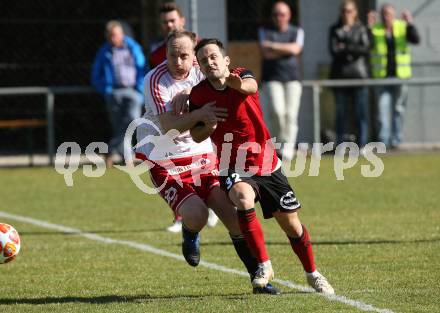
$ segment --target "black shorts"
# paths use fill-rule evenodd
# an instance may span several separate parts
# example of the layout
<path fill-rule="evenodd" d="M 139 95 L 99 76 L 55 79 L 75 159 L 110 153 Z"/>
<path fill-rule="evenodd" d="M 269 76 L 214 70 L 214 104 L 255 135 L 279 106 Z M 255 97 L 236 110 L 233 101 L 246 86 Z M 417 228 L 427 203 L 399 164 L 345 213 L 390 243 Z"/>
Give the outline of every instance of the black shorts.
<path fill-rule="evenodd" d="M 287 179 L 281 171 L 281 167 L 268 176 L 260 176 L 256 175 L 248 177 L 244 177 L 232 169 L 228 169 L 227 176 L 223 175 L 220 175 L 220 181 L 222 189 L 228 193 L 234 184 L 241 182 L 248 183 L 254 189 L 256 196 L 255 202 L 259 201 L 263 211 L 263 215 L 265 219 L 273 217 L 272 213 L 277 211 L 288 212 L 296 212 L 301 206 L 295 195 L 294 191 L 289 184 Z"/>

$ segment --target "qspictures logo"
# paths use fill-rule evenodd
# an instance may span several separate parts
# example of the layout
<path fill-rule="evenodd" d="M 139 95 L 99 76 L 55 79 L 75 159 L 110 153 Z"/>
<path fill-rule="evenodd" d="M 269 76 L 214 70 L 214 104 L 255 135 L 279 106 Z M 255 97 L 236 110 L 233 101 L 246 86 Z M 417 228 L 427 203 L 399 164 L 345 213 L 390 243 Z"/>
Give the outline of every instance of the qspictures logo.
<path fill-rule="evenodd" d="M 214 164 L 211 158 L 195 155 L 184 165 L 175 164 L 174 160 L 188 148 L 179 144 L 183 134 L 173 128 L 163 135 L 159 127 L 149 120 L 144 118 L 139 118 L 130 123 L 126 131 L 124 139 L 124 146 L 131 146 L 132 137 L 138 131 L 148 129 L 133 149 L 124 149 L 124 159 L 127 164 L 135 164 L 133 157 L 134 152 L 148 151 L 145 160 L 136 165 L 118 165 L 114 167 L 127 174 L 138 189 L 147 194 L 157 194 L 164 188 L 168 179 L 173 179 L 182 187 L 182 176 L 191 177 L 194 184 L 200 186 L 200 176 L 209 171 L 213 175 L 227 175 L 226 170 L 219 173 L 217 169 L 213 169 Z M 353 168 L 363 157 L 369 164 L 361 165 L 360 173 L 363 177 L 370 178 L 380 177 L 384 171 L 384 164 L 380 158 L 380 154 L 386 153 L 386 146 L 380 142 L 371 142 L 361 149 L 354 143 L 348 141 L 336 146 L 332 141 L 326 144 L 318 143 L 311 145 L 304 143 L 299 143 L 295 160 L 282 160 L 284 176 L 289 177 L 297 177 L 306 174 L 307 154 L 312 150 L 307 176 L 319 176 L 322 157 L 324 153 L 335 150 L 333 161 L 333 168 L 336 180 L 345 180 L 344 171 Z M 233 133 L 226 133 L 221 148 L 221 155 L 218 161 L 220 168 L 227 169 L 233 164 L 232 168 L 243 177 L 255 175 L 258 168 L 252 167 L 244 170 L 248 153 L 263 154 L 263 166 L 271 167 L 274 151 L 288 144 L 293 150 L 293 144 L 277 142 L 275 137 L 265 142 L 264 147 L 255 142 L 242 143 L 234 154 L 232 149 Z M 70 187 L 74 185 L 73 174 L 80 169 L 80 164 L 82 151 L 80 145 L 75 142 L 65 142 L 58 147 L 55 160 L 55 170 L 64 176 L 65 184 Z M 92 142 L 86 147 L 84 154 L 88 164 L 82 166 L 83 175 L 92 178 L 102 177 L 106 171 L 105 161 L 100 155 L 108 153 L 108 145 L 103 142 Z M 143 177 L 156 166 L 166 171 L 166 178 L 161 185 L 156 185 L 152 187 L 145 183 Z M 236 155 L 236 159 L 231 161 L 231 155 Z M 219 148 L 213 145 L 214 152 Z M 287 197 L 285 201 L 291 201 Z M 187 140 L 188 136 L 183 136 Z M 269 171 L 266 175 L 270 175 Z"/>

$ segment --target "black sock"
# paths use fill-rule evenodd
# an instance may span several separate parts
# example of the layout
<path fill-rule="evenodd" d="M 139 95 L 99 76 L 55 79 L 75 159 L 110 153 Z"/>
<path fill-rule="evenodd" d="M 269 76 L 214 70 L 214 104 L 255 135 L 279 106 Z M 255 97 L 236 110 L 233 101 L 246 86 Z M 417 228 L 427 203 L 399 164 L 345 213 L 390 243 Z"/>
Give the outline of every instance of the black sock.
<path fill-rule="evenodd" d="M 193 240 L 197 237 L 198 233 L 191 230 L 183 223 L 182 224 L 182 236 L 186 239 Z"/>
<path fill-rule="evenodd" d="M 258 263 L 256 259 L 252 254 L 242 234 L 234 236 L 230 234 L 231 239 L 235 249 L 239 257 L 244 264 L 247 270 L 250 275 L 251 281 L 252 281 L 258 268 Z"/>

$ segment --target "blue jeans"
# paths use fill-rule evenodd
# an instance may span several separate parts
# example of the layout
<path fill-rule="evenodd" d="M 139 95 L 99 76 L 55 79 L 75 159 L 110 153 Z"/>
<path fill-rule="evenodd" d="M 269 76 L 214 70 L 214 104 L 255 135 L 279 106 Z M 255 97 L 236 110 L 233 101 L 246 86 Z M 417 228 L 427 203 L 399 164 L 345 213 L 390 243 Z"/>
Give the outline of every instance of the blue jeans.
<path fill-rule="evenodd" d="M 113 93 L 105 97 L 106 106 L 113 131 L 112 136 L 108 144 L 109 146 L 109 155 L 115 152 L 124 157 L 124 152 L 131 154 L 132 150 L 131 145 L 124 148 L 124 138 L 127 127 L 133 120 L 140 117 L 143 99 L 142 95 L 134 89 L 130 88 L 122 88 L 113 90 Z"/>
<path fill-rule="evenodd" d="M 377 97 L 377 112 L 378 134 L 378 140 L 384 143 L 387 147 L 392 146 L 396 146 L 400 144 L 402 140 L 403 118 L 407 103 L 408 93 L 408 85 L 401 85 L 399 86 L 381 86 L 376 89 Z"/>
<path fill-rule="evenodd" d="M 367 87 L 353 87 L 351 88 L 335 88 L 334 91 L 336 102 L 336 123 L 337 145 L 343 142 L 343 138 L 345 133 L 346 115 L 350 99 L 352 99 L 355 107 L 356 123 L 358 131 L 358 143 L 361 148 L 368 143 L 369 136 L 368 117 L 369 106 L 368 105 L 368 91 Z"/>

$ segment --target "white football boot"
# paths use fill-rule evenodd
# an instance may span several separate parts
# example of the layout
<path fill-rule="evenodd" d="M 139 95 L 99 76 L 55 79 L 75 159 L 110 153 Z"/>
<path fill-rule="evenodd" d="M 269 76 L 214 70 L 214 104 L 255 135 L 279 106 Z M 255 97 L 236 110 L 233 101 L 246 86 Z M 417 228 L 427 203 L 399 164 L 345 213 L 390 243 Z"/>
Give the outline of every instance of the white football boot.
<path fill-rule="evenodd" d="M 316 270 L 312 273 L 306 273 L 307 281 L 310 286 L 317 292 L 329 295 L 334 295 L 335 293 L 334 289 L 333 288 L 324 276 L 317 271 Z"/>
<path fill-rule="evenodd" d="M 181 232 L 182 228 L 182 221 L 180 220 L 175 220 L 172 225 L 166 228 L 166 230 L 173 233 L 177 233 Z"/>
<path fill-rule="evenodd" d="M 215 227 L 217 224 L 219 220 L 219 219 L 212 209 L 209 209 L 209 214 L 207 224 L 210 227 Z"/>
<path fill-rule="evenodd" d="M 259 263 L 257 271 L 253 280 L 252 281 L 252 286 L 255 287 L 262 288 L 266 286 L 269 282 L 271 280 L 274 278 L 274 273 L 270 260 L 263 263 Z"/>

